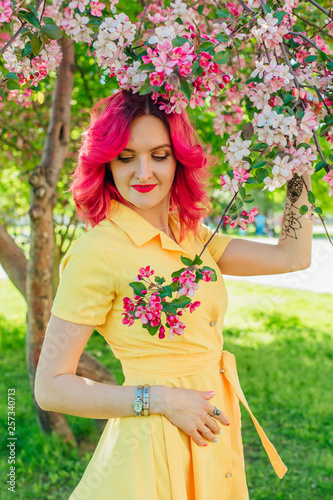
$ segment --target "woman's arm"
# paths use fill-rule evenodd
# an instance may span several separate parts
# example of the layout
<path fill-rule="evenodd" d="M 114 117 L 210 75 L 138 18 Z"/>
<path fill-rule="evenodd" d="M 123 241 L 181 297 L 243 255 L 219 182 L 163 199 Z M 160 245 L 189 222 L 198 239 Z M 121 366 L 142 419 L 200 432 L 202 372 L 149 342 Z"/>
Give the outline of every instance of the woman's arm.
<path fill-rule="evenodd" d="M 78 324 L 66 321 L 51 314 L 41 352 L 36 372 L 35 385 L 35 398 L 42 410 L 57 412 L 86 418 L 105 419 L 134 416 L 134 411 L 131 405 L 135 399 L 137 386 L 117 386 L 101 383 L 76 375 L 77 365 L 84 348 L 95 328 L 94 326 Z M 206 446 L 206 440 L 213 442 L 220 429 L 217 421 L 224 425 L 228 425 L 228 419 L 221 408 L 221 414 L 212 417 L 214 406 L 207 400 L 212 398 L 213 394 L 203 391 L 159 385 L 151 385 L 150 390 L 150 414 L 162 414 L 174 425 L 190 436 L 199 446 Z M 199 432 L 205 432 L 204 438 Z M 148 418 L 143 416 L 137 418 Z"/>
<path fill-rule="evenodd" d="M 311 252 L 313 221 L 298 213 L 300 206 L 305 205 L 311 207 L 307 197 L 307 191 L 300 177 L 295 175 L 287 184 L 287 194 L 281 232 L 279 237 L 278 244 L 274 245 L 266 243 L 249 241 L 241 238 L 234 238 L 229 244 L 217 263 L 222 273 L 228 275 L 244 276 L 277 274 L 295 271 L 308 268 L 311 263 Z M 309 191 L 311 189 L 311 177 L 307 172 L 303 177 Z"/>
<path fill-rule="evenodd" d="M 86 418 L 103 419 L 118 417 L 134 416 L 134 411 L 131 405 L 136 395 L 136 386 L 117 386 L 93 381 L 75 374 L 80 357 L 88 341 L 94 330 L 95 326 L 77 324 L 66 321 L 51 314 L 41 352 L 36 372 L 35 385 L 35 398 L 39 406 L 46 411 L 52 411 Z M 150 390 L 150 413 L 158 413 L 162 412 L 162 404 L 165 399 L 164 392 L 165 386 L 152 386 Z"/>

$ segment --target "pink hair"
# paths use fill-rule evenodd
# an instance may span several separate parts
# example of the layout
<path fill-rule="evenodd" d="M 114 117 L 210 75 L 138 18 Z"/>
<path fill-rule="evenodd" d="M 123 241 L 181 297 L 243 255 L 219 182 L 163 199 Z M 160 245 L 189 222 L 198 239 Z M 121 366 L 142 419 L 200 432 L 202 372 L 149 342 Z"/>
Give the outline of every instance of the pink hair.
<path fill-rule="evenodd" d="M 176 173 L 171 191 L 170 210 L 176 210 L 180 224 L 181 241 L 189 230 L 197 233 L 201 219 L 207 215 L 212 208 L 205 187 L 210 175 L 209 167 L 215 164 L 216 158 L 205 154 L 199 137 L 191 124 L 186 111 L 182 110 L 181 114 L 173 113 L 167 114 L 158 107 L 160 102 L 154 103 L 150 95 L 139 95 L 123 89 L 108 97 L 101 99 L 94 105 L 91 111 L 91 120 L 84 134 L 83 142 L 79 152 L 78 165 L 73 175 L 73 180 L 69 189 L 72 193 L 80 220 L 86 220 L 86 229 L 88 221 L 93 227 L 108 216 L 111 199 L 114 199 L 128 206 L 130 205 L 122 197 L 116 188 L 111 171 L 106 165 L 118 156 L 128 143 L 131 125 L 135 118 L 147 115 L 152 115 L 161 119 L 165 124 L 169 132 L 174 155 L 177 160 Z"/>

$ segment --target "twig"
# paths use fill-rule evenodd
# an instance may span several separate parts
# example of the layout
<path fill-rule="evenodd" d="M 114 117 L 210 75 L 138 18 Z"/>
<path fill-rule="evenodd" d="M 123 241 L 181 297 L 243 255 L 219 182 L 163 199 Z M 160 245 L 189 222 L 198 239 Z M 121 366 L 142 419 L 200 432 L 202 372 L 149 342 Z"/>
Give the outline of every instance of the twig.
<path fill-rule="evenodd" d="M 287 64 L 294 79 L 296 87 L 299 91 L 300 88 L 300 85 L 298 81 L 295 73 L 292 67 L 287 54 L 285 46 L 283 42 L 280 42 L 281 49 L 285 60 Z"/>
<path fill-rule="evenodd" d="M 224 219 L 227 212 L 232 204 L 234 200 L 237 196 L 238 194 L 238 190 L 234 195 L 226 208 L 223 213 L 219 223 L 217 227 L 212 235 L 204 246 L 200 254 L 199 253 L 199 258 L 200 258 L 205 249 L 215 234 L 219 229 Z"/>
<path fill-rule="evenodd" d="M 13 42 L 23 30 L 25 27 L 27 23 L 28 25 L 27 21 L 24 21 L 18 30 L 12 37 L 4 46 L 0 51 L 0 55 L 6 51 L 7 49 Z M 36 6 L 36 9 L 37 11 L 41 4 L 44 0 L 39 0 Z"/>
<path fill-rule="evenodd" d="M 266 53 L 267 61 L 268 59 L 268 64 L 270 64 L 270 59 L 267 49 L 265 42 L 263 41 L 264 48 Z"/>
<path fill-rule="evenodd" d="M 310 3 L 327 15 L 329 17 L 330 17 L 329 12 L 330 11 L 328 11 L 314 0 L 306 0 Z"/>
<path fill-rule="evenodd" d="M 254 11 L 247 6 L 243 1 L 244 0 L 237 0 L 243 8 L 246 11 L 252 13 L 254 13 Z"/>
<path fill-rule="evenodd" d="M 289 34 L 301 37 L 302 38 L 318 50 L 321 50 L 314 42 L 302 33 L 298 32 L 289 31 L 288 34 Z M 333 61 L 327 54 L 326 53 L 327 58 L 329 61 Z"/>
<path fill-rule="evenodd" d="M 300 16 L 294 12 L 293 11 L 293 15 L 301 20 L 307 24 L 311 26 L 316 28 L 316 29 L 320 31 L 329 37 L 333 39 L 333 36 L 325 31 L 320 27 L 313 23 L 312 23 L 306 19 Z"/>
<path fill-rule="evenodd" d="M 147 0 L 140 23 L 138 33 L 137 37 L 138 36 L 139 38 L 141 29 L 144 19 L 144 18 L 146 14 L 148 6 L 149 6 L 150 0 Z"/>

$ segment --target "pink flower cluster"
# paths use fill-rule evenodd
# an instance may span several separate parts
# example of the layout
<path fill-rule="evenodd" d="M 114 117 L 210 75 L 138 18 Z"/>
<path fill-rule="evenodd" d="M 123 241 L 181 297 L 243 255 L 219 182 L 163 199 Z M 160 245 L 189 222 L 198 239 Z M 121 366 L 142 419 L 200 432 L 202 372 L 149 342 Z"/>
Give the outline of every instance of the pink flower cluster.
<path fill-rule="evenodd" d="M 5 1 L 0 1 L 0 23 L 7 22 L 5 23 L 9 23 L 11 20 L 12 16 L 11 1 L 9 0 L 3 0 Z"/>
<path fill-rule="evenodd" d="M 230 216 L 226 216 L 224 222 L 225 226 L 229 223 L 232 228 L 239 226 L 244 230 L 246 229 L 247 224 L 252 223 L 254 222 L 255 218 L 255 217 L 258 213 L 258 207 L 254 207 L 248 212 L 244 210 L 240 213 L 242 217 L 238 216 L 237 217 L 237 218 L 232 220 Z M 248 217 L 247 219 L 243 218 L 247 216 Z"/>
<path fill-rule="evenodd" d="M 330 170 L 330 172 L 326 174 L 323 178 L 323 181 L 328 182 L 329 186 L 330 186 L 329 195 L 329 196 L 333 196 L 333 170 Z"/>

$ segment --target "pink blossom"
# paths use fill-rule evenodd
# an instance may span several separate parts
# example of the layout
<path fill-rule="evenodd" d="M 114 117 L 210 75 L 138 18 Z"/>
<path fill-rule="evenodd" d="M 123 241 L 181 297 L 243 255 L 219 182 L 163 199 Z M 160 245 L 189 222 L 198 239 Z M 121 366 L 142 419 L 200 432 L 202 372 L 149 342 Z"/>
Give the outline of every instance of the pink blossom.
<path fill-rule="evenodd" d="M 325 182 L 328 182 L 329 186 L 331 186 L 331 189 L 329 191 L 329 195 L 330 197 L 333 196 L 333 170 L 330 170 L 330 172 L 326 174 L 323 178 L 324 183 Z"/>
<path fill-rule="evenodd" d="M 140 280 L 145 277 L 149 278 L 148 277 L 154 274 L 154 270 L 150 270 L 150 266 L 145 267 L 147 268 L 141 267 L 139 270 L 138 279 Z"/>
<path fill-rule="evenodd" d="M 190 303 L 186 305 L 186 308 L 190 307 L 190 313 L 193 313 L 200 305 L 201 304 L 200 301 L 195 301 L 194 303 Z"/>
<path fill-rule="evenodd" d="M 122 314 L 124 317 L 122 321 L 122 324 L 130 326 L 134 323 L 134 319 L 131 314 L 127 313 L 122 313 Z"/>
<path fill-rule="evenodd" d="M 235 169 L 233 170 L 234 176 L 235 179 L 240 181 L 241 182 L 246 182 L 246 180 L 250 177 L 250 173 L 246 173 L 246 169 L 244 168 L 240 169 L 242 170 Z"/>
<path fill-rule="evenodd" d="M 248 222 L 250 223 L 254 222 L 255 218 L 255 216 L 259 213 L 258 211 L 258 207 L 253 207 L 250 211 L 248 215 Z"/>
<path fill-rule="evenodd" d="M 128 311 L 133 311 L 135 310 L 135 306 L 131 299 L 127 297 L 123 298 L 123 306 L 125 310 L 125 311 L 130 312 Z"/>
<path fill-rule="evenodd" d="M 151 22 L 155 24 L 159 23 L 164 22 L 168 19 L 167 18 L 166 16 L 163 16 L 159 13 L 157 13 L 152 16 L 151 14 L 148 14 L 148 17 Z"/>
<path fill-rule="evenodd" d="M 192 272 L 188 270 L 189 271 L 184 271 L 181 273 L 179 281 L 182 286 L 179 291 L 179 295 L 189 295 L 187 296 L 193 297 L 196 289 L 200 288 L 199 287 L 198 283 L 195 283 L 196 275 Z"/>
<path fill-rule="evenodd" d="M 135 317 L 138 318 L 140 318 L 143 324 L 147 324 L 153 317 L 153 315 L 146 306 L 139 306 L 136 311 L 135 313 Z"/>
<path fill-rule="evenodd" d="M 173 67 L 178 63 L 174 60 L 168 59 L 168 57 L 167 53 L 163 52 L 159 54 L 159 57 L 153 57 L 152 59 L 152 63 L 154 64 L 156 72 L 163 72 L 167 75 L 171 74 L 173 70 Z"/>
<path fill-rule="evenodd" d="M 174 334 L 181 335 L 184 333 L 184 329 L 186 326 L 183 322 L 179 321 L 179 319 L 174 315 L 170 315 L 172 316 L 168 316 L 166 321 L 170 328 L 169 335 L 169 339 L 173 339 L 174 335 Z"/>
<path fill-rule="evenodd" d="M 196 92 L 191 94 L 190 106 L 193 110 L 196 106 L 200 106 L 200 107 L 204 106 L 204 100 L 202 96 L 203 94 L 204 96 L 204 92 Z"/>
<path fill-rule="evenodd" d="M 203 270 L 202 272 L 203 276 L 203 278 L 202 276 L 203 281 L 208 282 L 210 282 L 212 278 L 211 274 L 212 275 L 213 275 L 213 271 L 207 270 Z"/>
<path fill-rule="evenodd" d="M 3 0 L 5 1 L 0 1 L 0 22 L 2 23 L 4 22 L 9 23 L 11 20 L 12 15 L 11 2 L 10 0 Z"/>
<path fill-rule="evenodd" d="M 183 93 L 179 91 L 175 92 L 174 92 L 173 96 L 170 99 L 170 103 L 174 104 L 173 109 L 174 111 L 179 114 L 181 113 L 182 109 L 185 109 L 188 103 Z"/>
<path fill-rule="evenodd" d="M 162 86 L 165 78 L 165 73 L 163 72 L 157 73 L 159 72 L 151 72 L 153 73 L 149 73 L 149 79 L 152 86 Z"/>
<path fill-rule="evenodd" d="M 72 0 L 69 4 L 69 8 L 72 10 L 78 8 L 81 13 L 83 13 L 85 10 L 87 4 L 88 6 L 89 0 Z"/>
<path fill-rule="evenodd" d="M 91 13 L 93 16 L 100 17 L 102 16 L 102 11 L 105 7 L 105 3 L 101 3 L 97 0 L 92 2 L 90 8 L 91 6 Z"/>

